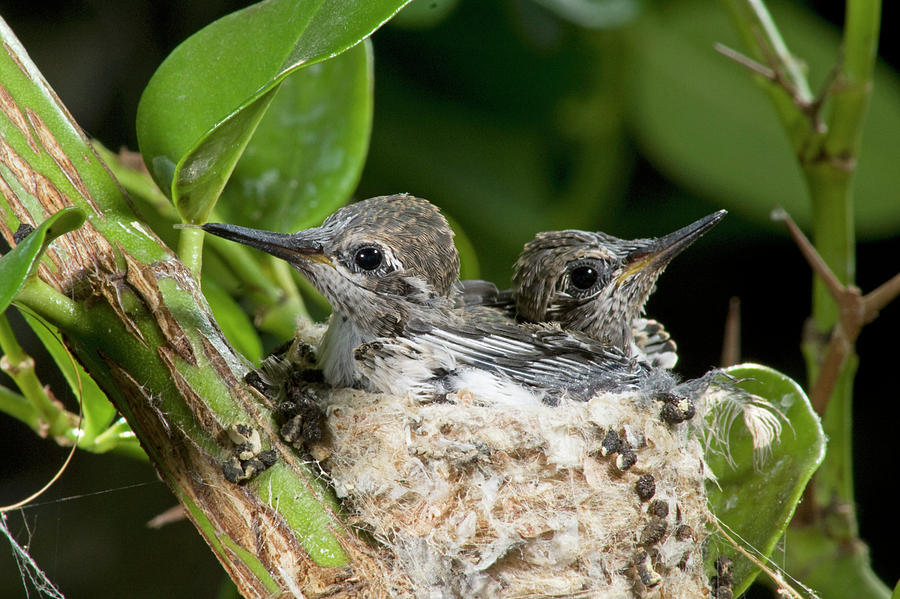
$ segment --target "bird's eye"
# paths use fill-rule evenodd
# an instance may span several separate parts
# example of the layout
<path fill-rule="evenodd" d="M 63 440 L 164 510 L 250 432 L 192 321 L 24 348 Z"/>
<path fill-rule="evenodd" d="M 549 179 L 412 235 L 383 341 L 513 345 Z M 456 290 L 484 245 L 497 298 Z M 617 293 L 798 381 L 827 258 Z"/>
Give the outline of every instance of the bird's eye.
<path fill-rule="evenodd" d="M 370 271 L 379 267 L 382 263 L 383 259 L 383 255 L 380 249 L 376 247 L 368 246 L 357 250 L 354 259 L 357 266 L 363 270 Z"/>
<path fill-rule="evenodd" d="M 581 290 L 587 290 L 594 286 L 598 279 L 598 272 L 592 266 L 582 265 L 571 270 L 570 275 L 571 282 L 574 287 Z"/>

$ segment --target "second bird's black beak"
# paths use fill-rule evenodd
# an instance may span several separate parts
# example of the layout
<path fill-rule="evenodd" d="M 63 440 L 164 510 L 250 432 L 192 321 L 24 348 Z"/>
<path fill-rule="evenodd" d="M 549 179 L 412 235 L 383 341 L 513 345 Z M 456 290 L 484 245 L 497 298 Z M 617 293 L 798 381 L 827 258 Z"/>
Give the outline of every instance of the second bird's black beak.
<path fill-rule="evenodd" d="M 721 221 L 728 212 L 724 210 L 720 210 L 662 237 L 652 240 L 631 252 L 626 259 L 627 267 L 623 277 L 629 277 L 643 271 L 648 274 L 661 272 L 671 260 Z"/>
<path fill-rule="evenodd" d="M 203 230 L 214 235 L 258 249 L 294 264 L 306 261 L 313 261 L 331 263 L 324 253 L 324 249 L 321 243 L 310 238 L 302 232 L 294 234 L 278 233 L 222 223 L 207 223 L 200 226 Z"/>

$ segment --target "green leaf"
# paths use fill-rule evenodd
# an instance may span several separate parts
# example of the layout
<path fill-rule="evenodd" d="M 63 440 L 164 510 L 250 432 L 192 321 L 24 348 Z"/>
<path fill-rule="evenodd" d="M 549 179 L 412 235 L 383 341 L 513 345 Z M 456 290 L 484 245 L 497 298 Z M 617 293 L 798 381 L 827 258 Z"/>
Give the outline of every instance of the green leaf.
<path fill-rule="evenodd" d="M 182 43 L 158 69 L 142 95 L 137 114 L 137 131 L 141 151 L 152 175 L 162 189 L 168 190 L 182 218 L 189 222 L 201 222 L 207 217 L 233 168 L 285 77 L 297 69 L 315 64 L 351 48 L 369 35 L 402 7 L 406 0 L 369 0 L 308 2 L 293 0 L 268 0 L 233 13 L 211 24 Z"/>
<path fill-rule="evenodd" d="M 642 4 L 640 0 L 534 0 L 538 3 L 553 11 L 561 17 L 581 26 L 594 29 L 606 29 L 620 27 L 632 21 L 639 15 Z"/>
<path fill-rule="evenodd" d="M 219 285 L 209 278 L 203 280 L 203 292 L 209 303 L 216 320 L 224 332 L 226 337 L 241 354 L 253 363 L 258 363 L 262 357 L 263 351 L 261 341 L 250 319 L 237 302 Z"/>
<path fill-rule="evenodd" d="M 61 210 L 50 217 L 25 237 L 21 242 L 0 258 L 0 313 L 4 312 L 23 285 L 42 253 L 53 240 L 59 236 L 79 228 L 85 222 L 85 212 L 79 208 L 69 207 Z"/>
<path fill-rule="evenodd" d="M 367 41 L 334 58 L 299 71 L 285 80 L 243 154 L 216 208 L 216 218 L 227 222 L 281 232 L 292 232 L 318 224 L 348 199 L 356 186 L 365 161 L 372 121 L 372 47 Z"/>
<path fill-rule="evenodd" d="M 738 387 L 770 402 L 785 418 L 780 436 L 772 445 L 770 454 L 760 468 L 755 465 L 752 438 L 742 418 L 735 419 L 730 430 L 723 436 L 728 446 L 712 443 L 707 449 L 706 462 L 717 478 L 717 483 L 707 483 L 707 489 L 711 510 L 727 528 L 740 535 L 739 540 L 746 549 L 752 548 L 766 556 L 770 554 L 789 523 L 807 483 L 824 458 L 825 440 L 820 421 L 800 386 L 787 376 L 771 368 L 754 364 L 742 364 L 725 369 L 726 373 L 739 381 Z M 734 595 L 739 597 L 760 571 L 722 538 L 715 536 L 707 554 L 710 562 L 722 554 L 734 560 Z"/>
<path fill-rule="evenodd" d="M 94 380 L 66 349 L 61 340 L 61 333 L 55 328 L 40 319 L 23 312 L 24 318 L 50 354 L 72 390 L 81 403 L 82 415 L 81 428 L 83 432 L 78 441 L 80 447 L 89 446 L 97 436 L 108 428 L 116 414 L 116 409 Z"/>
<path fill-rule="evenodd" d="M 693 0 L 658 3 L 632 32 L 630 121 L 641 148 L 655 166 L 678 183 L 728 209 L 765 224 L 775 206 L 784 206 L 801 225 L 808 225 L 811 209 L 802 175 L 787 138 L 765 93 L 755 83 L 751 72 L 714 51 L 716 41 L 742 52 L 743 47 L 722 6 Z M 863 237 L 885 236 L 900 230 L 900 213 L 892 201 L 884 201 L 900 187 L 900 170 L 893 167 L 899 159 L 895 133 L 900 130 L 900 81 L 894 71 L 879 63 L 875 75 L 875 87 L 863 135 L 859 168 L 854 178 L 854 208 L 858 234 Z M 791 51 L 806 63 L 814 90 L 824 83 L 841 51 L 838 31 L 797 3 L 766 2 Z"/>

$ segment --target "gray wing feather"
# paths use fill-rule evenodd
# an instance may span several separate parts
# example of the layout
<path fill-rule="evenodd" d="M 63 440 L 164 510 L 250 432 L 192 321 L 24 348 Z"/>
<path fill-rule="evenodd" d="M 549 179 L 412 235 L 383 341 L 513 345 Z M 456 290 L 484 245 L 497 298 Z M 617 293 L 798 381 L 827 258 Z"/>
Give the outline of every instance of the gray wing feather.
<path fill-rule="evenodd" d="M 592 339 L 563 331 L 557 327 L 540 325 L 513 325 L 491 322 L 460 325 L 444 324 L 437 325 L 415 322 L 410 324 L 406 333 L 417 345 L 447 352 L 457 364 L 466 365 L 495 372 L 522 384 L 543 389 L 557 395 L 564 393 L 576 399 L 588 399 L 600 390 L 638 388 L 647 375 L 649 368 L 629 358 L 616 348 L 604 345 Z"/>

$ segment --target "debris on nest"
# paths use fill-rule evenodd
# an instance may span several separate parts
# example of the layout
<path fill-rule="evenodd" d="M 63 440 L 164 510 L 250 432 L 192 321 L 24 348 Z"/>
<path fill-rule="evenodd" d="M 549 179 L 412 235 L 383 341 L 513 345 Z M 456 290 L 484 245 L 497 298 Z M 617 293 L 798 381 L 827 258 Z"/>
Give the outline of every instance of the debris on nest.
<path fill-rule="evenodd" d="M 354 524 L 369 532 L 396 556 L 396 568 L 417 585 L 417 597 L 511 597 L 534 596 L 608 597 L 698 597 L 706 591 L 707 579 L 703 571 L 701 547 L 709 514 L 704 489 L 706 473 L 701 444 L 682 426 L 672 426 L 659 418 L 659 403 L 638 393 L 600 394 L 587 403 L 564 401 L 554 407 L 538 404 L 510 409 L 508 405 L 494 405 L 467 391 L 449 397 L 447 402 L 422 404 L 412 399 L 347 390 L 333 391 L 327 409 L 327 445 L 316 450 Z M 616 447 L 603 446 L 612 435 L 620 440 Z"/>

